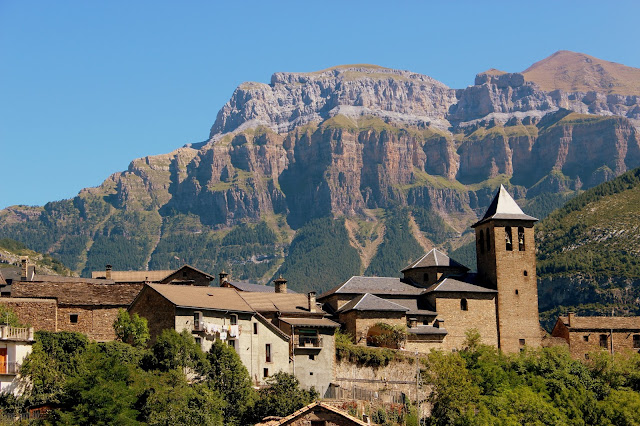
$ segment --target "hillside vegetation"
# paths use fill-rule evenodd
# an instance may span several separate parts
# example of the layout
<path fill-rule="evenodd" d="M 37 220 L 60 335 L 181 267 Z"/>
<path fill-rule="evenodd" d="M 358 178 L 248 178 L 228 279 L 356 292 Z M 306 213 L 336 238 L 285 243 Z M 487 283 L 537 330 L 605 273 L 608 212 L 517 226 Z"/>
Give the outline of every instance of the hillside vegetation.
<path fill-rule="evenodd" d="M 42 274 L 48 274 L 57 275 L 70 276 L 74 273 L 58 260 L 47 254 L 42 254 L 29 249 L 23 244 L 14 240 L 5 238 L 0 240 L 0 268 L 14 266 L 19 266 L 21 261 L 21 257 L 26 256 L 29 258 L 29 263 L 35 265 L 37 273 Z"/>

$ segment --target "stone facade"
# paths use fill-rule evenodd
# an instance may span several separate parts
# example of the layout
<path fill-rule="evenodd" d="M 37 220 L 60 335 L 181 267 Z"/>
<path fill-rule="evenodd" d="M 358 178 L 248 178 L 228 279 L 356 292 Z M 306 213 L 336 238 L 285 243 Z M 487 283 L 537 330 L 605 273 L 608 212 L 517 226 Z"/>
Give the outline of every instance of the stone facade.
<path fill-rule="evenodd" d="M 381 312 L 357 311 L 353 310 L 339 315 L 338 320 L 343 325 L 346 332 L 353 337 L 355 343 L 361 345 L 366 345 L 369 329 L 378 323 L 385 323 L 394 326 L 407 326 L 406 314 L 403 312 Z"/>
<path fill-rule="evenodd" d="M 640 317 L 579 317 L 571 312 L 567 317 L 560 317 L 557 321 L 552 332 L 552 336 L 564 339 L 567 343 L 573 357 L 581 359 L 588 359 L 590 353 L 598 351 L 605 351 L 611 354 L 616 353 L 640 352 Z"/>
<path fill-rule="evenodd" d="M 514 220 L 492 220 L 476 227 L 476 239 L 478 271 L 480 277 L 498 291 L 497 306 L 498 336 L 499 347 L 505 352 L 516 352 L 526 345 L 536 347 L 540 346 L 542 338 L 539 322 L 534 232 L 532 221 Z"/>
<path fill-rule="evenodd" d="M 21 323 L 27 325 L 31 326 L 38 330 L 50 331 L 55 332 L 58 328 L 58 313 L 56 300 L 52 299 L 24 298 L 6 298 L 0 298 L 0 304 L 12 310 L 16 315 Z"/>
<path fill-rule="evenodd" d="M 166 299 L 156 292 L 145 286 L 140 293 L 132 303 L 129 309 L 130 314 L 136 314 L 147 319 L 149 331 L 151 337 L 150 344 L 154 343 L 163 330 L 168 329 L 175 329 L 176 325 L 175 318 L 175 306 Z"/>

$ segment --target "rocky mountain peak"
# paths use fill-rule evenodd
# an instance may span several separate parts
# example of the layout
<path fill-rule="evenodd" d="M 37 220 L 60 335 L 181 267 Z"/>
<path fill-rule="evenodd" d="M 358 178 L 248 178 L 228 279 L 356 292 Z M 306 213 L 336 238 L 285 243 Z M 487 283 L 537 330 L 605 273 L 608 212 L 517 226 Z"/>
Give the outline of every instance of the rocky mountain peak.
<path fill-rule="evenodd" d="M 444 129 L 450 126 L 446 118 L 449 107 L 455 102 L 455 91 L 430 77 L 413 72 L 390 69 L 373 65 L 346 65 L 308 73 L 274 73 L 269 84 L 250 82 L 241 84 L 235 91 L 229 102 L 220 110 L 210 133 L 211 140 L 218 140 L 223 134 L 254 127 L 265 126 L 278 133 L 285 133 L 310 122 L 317 122 L 339 115 L 355 118 L 366 116 L 373 116 L 403 124 L 428 124 Z"/>

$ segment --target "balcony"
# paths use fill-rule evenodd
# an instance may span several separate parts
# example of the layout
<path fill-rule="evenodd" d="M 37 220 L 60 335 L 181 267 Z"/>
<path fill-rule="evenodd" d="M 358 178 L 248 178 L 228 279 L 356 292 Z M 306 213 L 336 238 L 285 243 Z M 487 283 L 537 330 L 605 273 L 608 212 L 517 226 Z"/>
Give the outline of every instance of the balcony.
<path fill-rule="evenodd" d="M 0 340 L 30 341 L 34 340 L 34 328 L 18 328 L 7 325 L 2 325 L 0 328 Z"/>
<path fill-rule="evenodd" d="M 323 346 L 323 339 L 320 337 L 294 335 L 294 347 L 297 349 L 321 349 Z"/>
<path fill-rule="evenodd" d="M 3 374 L 9 374 L 13 375 L 18 374 L 21 366 L 18 362 L 0 362 L 0 375 Z"/>

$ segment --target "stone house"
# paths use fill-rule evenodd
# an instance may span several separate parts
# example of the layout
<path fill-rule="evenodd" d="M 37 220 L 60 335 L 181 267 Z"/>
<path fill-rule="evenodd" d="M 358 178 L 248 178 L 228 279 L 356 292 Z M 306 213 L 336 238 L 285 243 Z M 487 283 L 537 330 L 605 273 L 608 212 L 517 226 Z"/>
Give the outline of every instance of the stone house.
<path fill-rule="evenodd" d="M 7 325 L 0 325 L 0 393 L 11 393 L 17 396 L 22 393 L 22 389 L 17 378 L 19 374 L 22 363 L 31 350 L 34 339 L 34 328 L 17 328 Z"/>
<path fill-rule="evenodd" d="M 304 407 L 288 416 L 282 418 L 276 417 L 263 418 L 263 422 L 256 424 L 256 426 L 278 426 L 282 425 L 299 426 L 365 426 L 370 424 L 362 421 L 328 404 L 320 402 L 314 402 Z"/>
<path fill-rule="evenodd" d="M 524 213 L 502 185 L 482 219 L 472 226 L 475 230 L 478 274 L 468 273 L 469 269 L 435 248 L 402 271 L 402 278 L 382 277 L 354 277 L 317 298 L 358 344 L 366 344 L 377 323 L 407 326 L 407 338 L 403 348 L 413 351 L 427 352 L 431 349 L 454 350 L 463 348 L 467 330 L 478 329 L 482 343 L 496 346 L 506 352 L 515 352 L 527 345 L 537 347 L 541 344 L 538 309 L 535 250 L 533 224 L 538 220 Z"/>
<path fill-rule="evenodd" d="M 640 317 L 608 317 L 604 316 L 590 317 L 581 317 L 572 312 L 567 315 L 559 317 L 552 331 L 552 337 L 558 337 L 565 340 L 573 357 L 577 358 L 588 359 L 590 352 L 599 351 L 606 351 L 611 354 L 631 351 L 640 353 Z"/>
<path fill-rule="evenodd" d="M 92 279 L 102 279 L 111 280 L 116 283 L 128 283 L 133 284 L 154 283 L 182 285 L 209 286 L 214 279 L 212 275 L 203 272 L 192 266 L 186 264 L 176 270 L 161 270 L 139 271 L 113 271 L 111 265 L 106 265 L 105 271 L 92 271 Z"/>

